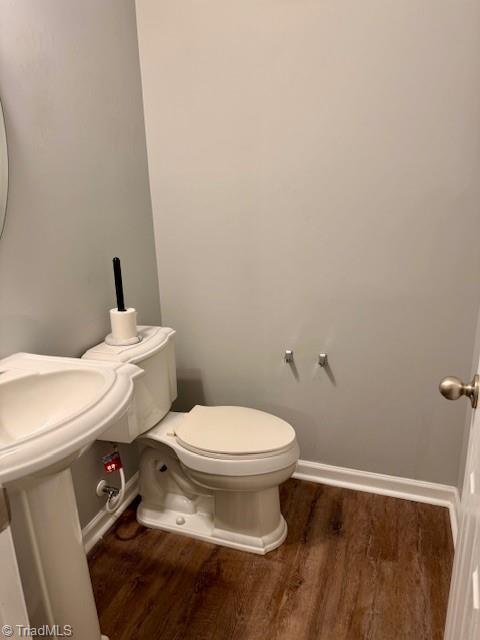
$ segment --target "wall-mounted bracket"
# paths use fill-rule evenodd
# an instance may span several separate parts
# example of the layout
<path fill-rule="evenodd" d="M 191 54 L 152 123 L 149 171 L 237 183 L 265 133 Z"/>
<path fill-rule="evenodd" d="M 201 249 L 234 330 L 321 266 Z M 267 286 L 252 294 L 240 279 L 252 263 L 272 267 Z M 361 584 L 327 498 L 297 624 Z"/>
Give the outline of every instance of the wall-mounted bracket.
<path fill-rule="evenodd" d="M 318 356 L 318 364 L 319 366 L 324 368 L 328 366 L 328 355 L 325 353 L 320 353 Z"/>

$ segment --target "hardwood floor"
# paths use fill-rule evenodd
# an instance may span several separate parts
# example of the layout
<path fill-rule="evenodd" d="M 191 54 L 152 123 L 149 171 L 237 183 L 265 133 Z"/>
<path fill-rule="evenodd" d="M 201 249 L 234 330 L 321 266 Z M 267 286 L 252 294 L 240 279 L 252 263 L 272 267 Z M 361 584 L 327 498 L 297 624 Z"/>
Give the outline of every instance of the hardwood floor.
<path fill-rule="evenodd" d="M 282 510 L 289 527 L 288 539 L 280 548 L 265 556 L 258 556 L 143 527 L 136 522 L 134 507 L 128 508 L 116 525 L 92 551 L 89 562 L 102 629 L 113 640 L 394 640 L 442 640 L 453 554 L 453 548 L 447 509 L 408 501 L 310 483 L 291 479 L 281 487 Z"/>

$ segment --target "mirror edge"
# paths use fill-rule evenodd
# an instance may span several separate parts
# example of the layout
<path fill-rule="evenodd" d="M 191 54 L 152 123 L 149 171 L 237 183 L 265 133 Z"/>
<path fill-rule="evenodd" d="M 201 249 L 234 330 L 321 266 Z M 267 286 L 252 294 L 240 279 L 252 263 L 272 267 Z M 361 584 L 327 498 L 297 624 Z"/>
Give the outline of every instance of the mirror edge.
<path fill-rule="evenodd" d="M 8 158 L 8 149 L 5 122 L 3 108 L 0 100 L 0 240 L 4 231 L 7 211 L 8 191 L 9 181 Z"/>

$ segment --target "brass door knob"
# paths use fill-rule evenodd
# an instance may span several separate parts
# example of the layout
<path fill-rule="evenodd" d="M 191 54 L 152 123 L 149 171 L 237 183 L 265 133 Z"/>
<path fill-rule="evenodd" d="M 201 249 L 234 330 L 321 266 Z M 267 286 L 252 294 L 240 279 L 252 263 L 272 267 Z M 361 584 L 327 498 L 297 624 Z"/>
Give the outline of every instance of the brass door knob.
<path fill-rule="evenodd" d="M 446 398 L 450 400 L 456 400 L 462 396 L 469 397 L 473 408 L 477 407 L 480 383 L 480 377 L 477 373 L 470 384 L 465 384 L 460 378 L 453 376 L 446 377 L 440 382 L 439 389 L 441 394 Z"/>

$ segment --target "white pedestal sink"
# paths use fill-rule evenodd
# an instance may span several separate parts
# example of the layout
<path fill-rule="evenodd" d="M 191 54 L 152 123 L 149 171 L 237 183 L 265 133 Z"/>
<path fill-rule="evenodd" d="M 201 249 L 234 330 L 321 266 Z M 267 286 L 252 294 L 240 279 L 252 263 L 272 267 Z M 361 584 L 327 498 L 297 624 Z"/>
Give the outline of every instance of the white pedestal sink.
<path fill-rule="evenodd" d="M 133 379 L 143 372 L 133 365 L 23 354 L 16 354 L 0 361 L 0 485 L 18 494 L 39 578 L 48 626 L 71 627 L 75 640 L 101 640 L 101 635 L 83 543 L 70 470 L 70 466 L 93 442 L 97 437 L 128 410 L 133 391 Z"/>

